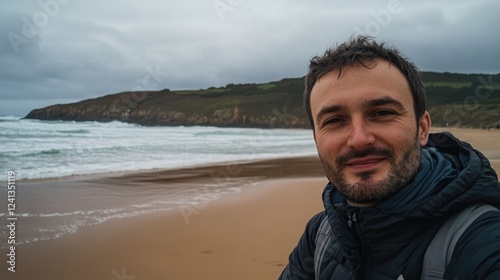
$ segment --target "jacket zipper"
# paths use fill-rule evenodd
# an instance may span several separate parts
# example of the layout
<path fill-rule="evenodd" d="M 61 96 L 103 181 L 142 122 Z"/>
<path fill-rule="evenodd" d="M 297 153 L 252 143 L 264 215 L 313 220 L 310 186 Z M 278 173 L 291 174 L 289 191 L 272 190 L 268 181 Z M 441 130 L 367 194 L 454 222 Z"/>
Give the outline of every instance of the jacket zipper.
<path fill-rule="evenodd" d="M 348 214 L 348 226 L 351 230 L 352 234 L 358 239 L 360 245 L 361 265 L 361 275 L 360 279 L 370 279 L 369 273 L 371 270 L 371 264 L 368 255 L 368 250 L 369 246 L 359 224 L 357 212 L 355 211 L 348 211 L 347 216 Z"/>

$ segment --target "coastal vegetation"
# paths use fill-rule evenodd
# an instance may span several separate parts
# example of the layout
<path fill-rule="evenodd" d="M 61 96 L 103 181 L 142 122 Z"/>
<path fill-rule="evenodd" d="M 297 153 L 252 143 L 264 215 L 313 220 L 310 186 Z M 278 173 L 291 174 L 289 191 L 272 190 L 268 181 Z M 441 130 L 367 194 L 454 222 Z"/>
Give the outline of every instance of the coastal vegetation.
<path fill-rule="evenodd" d="M 309 124 L 303 108 L 303 77 L 299 78 L 288 78 L 268 83 L 230 84 L 223 87 L 211 87 L 206 89 L 175 91 L 167 89 L 158 91 L 130 92 L 117 93 L 69 104 L 58 104 L 31 111 L 25 118 L 48 120 L 96 121 L 105 122 L 114 120 L 150 126 L 195 126 L 282 128 L 307 128 Z M 500 75 L 423 72 L 422 76 L 427 93 L 427 104 L 434 126 L 449 127 L 496 129 L 500 128 Z"/>

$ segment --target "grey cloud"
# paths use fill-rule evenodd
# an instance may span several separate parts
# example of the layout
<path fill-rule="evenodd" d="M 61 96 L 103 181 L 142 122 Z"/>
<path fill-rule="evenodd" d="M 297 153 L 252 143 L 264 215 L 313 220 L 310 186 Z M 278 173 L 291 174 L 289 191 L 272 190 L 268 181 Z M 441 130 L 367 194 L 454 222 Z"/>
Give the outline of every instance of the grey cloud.
<path fill-rule="evenodd" d="M 0 114 L 24 115 L 36 105 L 48 102 L 69 102 L 142 87 L 149 89 L 196 89 L 235 83 L 265 82 L 304 75 L 308 61 L 312 56 L 322 53 L 326 48 L 347 39 L 355 32 L 371 27 L 376 38 L 395 44 L 423 70 L 458 72 L 499 72 L 499 37 L 494 35 L 500 20 L 495 13 L 500 9 L 499 1 L 440 1 L 380 0 L 363 2 L 329 1 L 316 1 L 308 2 L 296 0 L 258 1 L 197 0 L 183 1 L 84 1 L 66 0 L 39 30 L 39 34 L 20 46 L 16 55 L 7 36 L 9 32 L 21 32 L 23 16 L 29 19 L 44 9 L 36 2 L 10 2 L 0 14 L 0 64 L 8 66 L 0 68 L 0 97 L 12 103 L 18 98 L 20 105 L 16 104 L 16 112 L 0 109 Z M 400 11 L 385 19 L 383 15 L 391 4 L 397 4 Z M 152 68 L 161 74 L 160 80 L 145 83 Z M 222 5 L 227 10 L 217 10 L 217 5 Z M 47 3 L 61 0 L 40 0 Z"/>

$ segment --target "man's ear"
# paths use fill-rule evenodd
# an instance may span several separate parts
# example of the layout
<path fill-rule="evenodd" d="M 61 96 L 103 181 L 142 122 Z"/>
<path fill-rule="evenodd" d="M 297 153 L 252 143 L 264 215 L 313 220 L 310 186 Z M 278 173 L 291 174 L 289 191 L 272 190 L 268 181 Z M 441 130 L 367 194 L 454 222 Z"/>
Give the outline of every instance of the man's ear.
<path fill-rule="evenodd" d="M 431 125 L 431 120 L 430 115 L 426 110 L 420 119 L 419 124 L 418 130 L 419 129 L 418 134 L 419 132 L 419 141 L 421 146 L 425 146 L 427 143 L 429 136 L 430 129 Z"/>

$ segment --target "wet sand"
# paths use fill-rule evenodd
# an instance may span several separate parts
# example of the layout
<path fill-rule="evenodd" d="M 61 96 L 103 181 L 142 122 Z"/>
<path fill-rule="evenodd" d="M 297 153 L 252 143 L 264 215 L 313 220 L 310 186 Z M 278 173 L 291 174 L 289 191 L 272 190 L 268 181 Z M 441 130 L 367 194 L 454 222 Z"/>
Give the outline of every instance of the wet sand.
<path fill-rule="evenodd" d="M 177 185 L 197 187 L 207 182 L 243 181 L 258 178 L 262 179 L 243 188 L 241 192 L 228 193 L 220 199 L 198 204 L 178 206 L 175 210 L 123 219 L 112 220 L 99 225 L 82 227 L 75 234 L 65 235 L 57 239 L 35 242 L 16 246 L 16 273 L 7 272 L 6 267 L 0 273 L 0 279 L 117 279 L 205 279 L 274 279 L 284 267 L 291 245 L 295 243 L 307 220 L 322 209 L 321 192 L 326 182 L 317 156 L 242 163 L 233 163 L 228 165 L 135 173 L 82 181 L 76 180 L 66 181 L 73 188 L 89 188 L 98 183 L 105 189 L 119 190 L 118 186 L 125 186 L 125 192 L 130 188 L 156 189 L 160 186 Z M 36 188 L 41 197 L 40 189 L 55 187 L 61 191 L 65 182 L 37 182 Z M 209 195 L 218 189 L 199 190 Z M 6 254 L 2 253 L 0 259 L 4 264 Z M 69 200 L 70 194 L 65 194 L 64 199 Z M 90 198 L 89 193 L 82 193 Z M 78 199 L 72 202 L 78 204 Z"/>
<path fill-rule="evenodd" d="M 317 157 L 306 157 L 233 164 L 223 166 L 135 173 L 112 178 L 101 178 L 93 183 L 107 184 L 111 187 L 127 182 L 133 182 L 158 186 L 180 181 L 196 185 L 209 180 L 260 178 L 257 182 L 237 193 L 228 194 L 219 199 L 202 204 L 178 207 L 175 211 L 171 211 L 111 221 L 95 226 L 82 227 L 77 233 L 52 240 L 36 242 L 17 246 L 16 273 L 7 272 L 4 251 L 0 256 L 4 268 L 0 272 L 1 279 L 157 279 L 276 279 L 286 264 L 288 256 L 302 233 L 306 223 L 312 215 L 322 210 L 321 194 L 326 181 Z M 500 173 L 500 131 L 449 129 L 455 135 L 482 151 L 491 161 L 496 171 Z M 78 180 L 67 183 L 78 184 Z"/>

